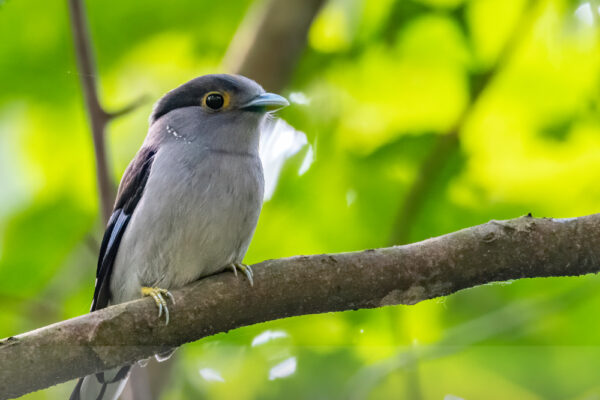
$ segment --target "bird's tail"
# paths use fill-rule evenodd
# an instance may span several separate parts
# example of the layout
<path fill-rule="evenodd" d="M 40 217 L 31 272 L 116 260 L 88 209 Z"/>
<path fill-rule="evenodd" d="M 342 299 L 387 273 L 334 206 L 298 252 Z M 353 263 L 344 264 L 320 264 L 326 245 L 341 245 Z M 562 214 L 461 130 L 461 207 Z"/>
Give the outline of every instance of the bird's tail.
<path fill-rule="evenodd" d="M 129 376 L 131 366 L 119 367 L 99 373 L 93 375 L 89 375 L 79 379 L 71 395 L 70 400 L 116 400 L 123 390 Z"/>

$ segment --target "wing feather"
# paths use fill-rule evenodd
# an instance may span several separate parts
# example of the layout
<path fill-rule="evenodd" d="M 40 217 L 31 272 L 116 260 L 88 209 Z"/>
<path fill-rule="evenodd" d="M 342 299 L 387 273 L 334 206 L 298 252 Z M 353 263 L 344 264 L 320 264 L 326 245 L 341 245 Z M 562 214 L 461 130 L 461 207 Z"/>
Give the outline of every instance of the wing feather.
<path fill-rule="evenodd" d="M 120 184 L 113 212 L 107 226 L 101 245 L 98 261 L 94 294 L 91 309 L 93 311 L 106 307 L 110 299 L 110 281 L 112 270 L 123 235 L 137 205 L 142 197 L 156 152 L 153 147 L 142 147 L 126 170 Z"/>

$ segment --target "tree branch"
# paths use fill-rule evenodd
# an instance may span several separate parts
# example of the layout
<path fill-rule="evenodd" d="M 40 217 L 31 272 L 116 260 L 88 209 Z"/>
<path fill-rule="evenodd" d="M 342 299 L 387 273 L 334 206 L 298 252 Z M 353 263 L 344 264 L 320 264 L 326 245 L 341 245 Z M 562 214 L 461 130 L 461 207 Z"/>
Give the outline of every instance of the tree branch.
<path fill-rule="evenodd" d="M 92 57 L 89 33 L 81 0 L 69 0 L 70 19 L 72 28 L 79 71 L 82 88 L 90 121 L 96 158 L 96 172 L 103 219 L 106 224 L 111 213 L 115 192 L 108 169 L 104 133 L 105 127 L 109 120 L 109 116 L 99 103 L 95 78 L 96 74 Z"/>
<path fill-rule="evenodd" d="M 313 20 L 324 3 L 324 0 L 269 0 L 258 3 L 255 9 L 250 10 L 231 43 L 223 62 L 224 69 L 233 73 L 244 75 L 257 81 L 268 91 L 280 92 L 289 81 L 297 61 L 305 47 L 307 35 Z"/>
<path fill-rule="evenodd" d="M 590 216 L 568 219 L 536 219 L 528 216 L 506 221 L 494 221 L 414 244 L 352 253 L 315 255 L 265 261 L 255 266 L 255 287 L 250 287 L 246 281 L 225 273 L 206 278 L 173 292 L 177 302 L 171 306 L 171 322 L 167 327 L 158 319 L 156 307 L 151 299 L 143 299 L 121 304 L 0 341 L 0 398 L 14 397 L 68 380 L 148 357 L 155 353 L 217 333 L 256 323 L 299 315 L 379 307 L 398 304 L 411 304 L 489 282 L 532 277 L 575 276 L 600 271 L 600 213 Z"/>
<path fill-rule="evenodd" d="M 110 176 L 105 143 L 105 133 L 106 125 L 113 119 L 131 112 L 147 99 L 142 97 L 122 109 L 115 112 L 107 112 L 100 104 L 97 90 L 95 65 L 93 59 L 91 42 L 82 0 L 69 0 L 69 13 L 81 83 L 87 110 L 89 116 L 96 159 L 96 172 L 103 222 L 107 222 L 111 214 L 115 195 L 115 186 Z"/>

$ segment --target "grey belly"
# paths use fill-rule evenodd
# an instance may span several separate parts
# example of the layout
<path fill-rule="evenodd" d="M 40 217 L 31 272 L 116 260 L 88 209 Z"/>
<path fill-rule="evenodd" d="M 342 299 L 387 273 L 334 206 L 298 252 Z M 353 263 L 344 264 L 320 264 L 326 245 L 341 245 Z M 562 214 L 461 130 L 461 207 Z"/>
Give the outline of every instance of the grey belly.
<path fill-rule="evenodd" d="M 201 277 L 215 273 L 233 262 L 241 262 L 246 252 L 257 223 L 262 204 L 263 190 L 262 169 L 259 158 L 235 155 L 212 154 L 205 157 L 192 168 L 183 161 L 157 157 L 142 198 L 135 211 L 120 244 L 111 279 L 112 304 L 140 297 L 140 286 L 153 286 L 170 289 L 180 287 Z"/>

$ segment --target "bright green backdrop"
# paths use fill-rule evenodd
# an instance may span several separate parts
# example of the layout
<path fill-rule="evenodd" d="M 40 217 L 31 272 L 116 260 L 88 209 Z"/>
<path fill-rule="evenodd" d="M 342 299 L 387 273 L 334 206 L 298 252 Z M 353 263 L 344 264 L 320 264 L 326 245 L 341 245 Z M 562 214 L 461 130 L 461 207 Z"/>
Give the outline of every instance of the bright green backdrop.
<path fill-rule="evenodd" d="M 310 29 L 308 46 L 285 93 L 302 92 L 311 102 L 306 105 L 295 104 L 280 115 L 307 136 L 315 151 L 315 161 L 303 175 L 298 173 L 303 151 L 287 161 L 272 199 L 265 204 L 246 262 L 302 254 L 357 250 L 388 245 L 398 214 L 422 164 L 441 136 L 458 128 L 459 145 L 449 150 L 405 229 L 411 242 L 495 219 L 512 218 L 531 212 L 534 216 L 573 217 L 600 211 L 600 17 L 597 2 L 500 0 L 384 0 L 330 0 Z M 480 287 L 417 305 L 294 318 L 245 328 L 186 345 L 181 351 L 163 399 L 349 399 L 419 398 L 424 399 L 600 399 L 600 281 L 595 275 L 581 278 L 531 279 Z M 13 335 L 87 312 L 93 290 L 97 241 L 101 236 L 92 147 L 71 41 L 66 0 L 0 0 L 0 337 Z M 86 1 L 98 67 L 101 98 L 113 110 L 146 93 L 153 100 L 175 86 L 204 73 L 217 72 L 226 49 L 251 2 L 247 1 Z M 113 177 L 117 180 L 145 136 L 150 102 L 110 125 L 108 140 Z M 73 382 L 24 397 L 28 399 L 65 399 Z M 491 70 L 493 76 L 474 105 L 477 86 Z M 257 345 L 268 334 L 272 340 Z"/>

